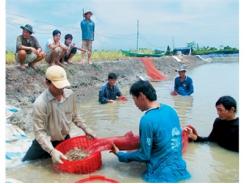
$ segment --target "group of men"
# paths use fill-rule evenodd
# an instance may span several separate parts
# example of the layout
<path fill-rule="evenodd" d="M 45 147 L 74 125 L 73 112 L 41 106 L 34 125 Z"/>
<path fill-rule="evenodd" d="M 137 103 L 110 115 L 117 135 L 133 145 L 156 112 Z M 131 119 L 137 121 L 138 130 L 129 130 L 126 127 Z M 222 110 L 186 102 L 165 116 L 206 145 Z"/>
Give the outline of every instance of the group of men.
<path fill-rule="evenodd" d="M 73 38 L 71 34 L 66 34 L 64 45 L 60 41 L 61 33 L 58 29 L 53 31 L 53 39 L 49 40 L 46 46 L 46 53 L 44 53 L 35 37 L 30 35 L 33 33 L 31 25 L 21 26 L 23 30 L 23 34 L 17 38 L 17 58 L 23 68 L 26 61 L 30 67 L 43 58 L 50 64 L 45 75 L 47 88 L 36 100 L 33 105 L 33 111 L 32 118 L 35 138 L 31 146 L 24 157 L 23 161 L 42 159 L 51 157 L 53 161 L 62 164 L 67 157 L 54 147 L 61 142 L 70 138 L 70 130 L 72 122 L 78 127 L 90 138 L 96 138 L 95 134 L 80 117 L 76 105 L 76 96 L 71 89 L 66 88 L 71 85 L 67 79 L 66 71 L 61 66 L 64 61 L 70 63 L 72 58 L 78 49 L 83 52 L 89 51 L 88 58 L 91 63 L 92 40 L 83 40 L 82 48 L 78 48 L 72 43 Z M 176 182 L 190 178 L 190 174 L 187 169 L 186 163 L 182 157 L 182 142 L 180 121 L 177 113 L 171 106 L 157 102 L 157 92 L 149 81 L 140 79 L 131 86 L 129 90 L 135 104 L 144 114 L 141 119 L 139 125 L 139 148 L 134 151 L 127 152 L 119 150 L 114 144 L 111 152 L 115 154 L 121 162 L 127 162 L 136 161 L 146 163 L 146 170 L 143 176 L 145 181 L 150 182 Z M 236 115 L 237 109 L 237 105 L 235 99 L 229 96 L 222 96 L 216 103 L 217 112 L 219 117 L 215 120 L 211 134 L 207 137 L 201 137 L 194 128 L 190 126 L 185 128 L 189 135 L 189 139 L 195 142 L 199 142 L 212 141 L 227 149 L 239 152 L 239 119 Z M 117 75 L 114 73 L 109 73 L 107 82 L 99 89 L 99 100 L 100 104 L 113 103 L 123 95 L 117 85 Z M 190 95 L 194 92 L 192 79 L 186 75 L 186 69 L 182 67 L 175 71 L 180 75 L 175 80 L 173 95 L 180 95 L 185 96 Z M 94 24 L 87 18 L 92 15 L 92 12 L 85 12 L 85 20 L 81 22 L 82 31 L 86 30 L 91 33 L 94 33 Z M 89 39 L 94 36 L 83 33 L 83 38 Z"/>
<path fill-rule="evenodd" d="M 137 150 L 128 152 L 120 151 L 114 144 L 111 152 L 117 156 L 120 162 L 127 162 L 136 161 L 146 163 L 147 167 L 143 177 L 146 182 L 175 182 L 190 178 L 190 174 L 187 169 L 186 164 L 182 157 L 182 142 L 180 121 L 178 115 L 174 109 L 168 105 L 157 102 L 157 96 L 156 91 L 149 81 L 145 80 L 139 80 L 130 87 L 130 93 L 136 106 L 142 111 L 145 112 L 140 121 L 139 128 L 139 138 L 140 144 Z M 66 156 L 55 148 L 56 145 L 65 140 L 70 138 L 70 126 L 73 123 L 83 131 L 89 138 L 95 138 L 95 134 L 80 117 L 76 105 L 76 96 L 71 89 L 67 89 L 70 85 L 65 72 L 64 68 L 57 65 L 51 65 L 46 72 L 46 80 L 47 88 L 36 100 L 33 106 L 33 124 L 35 139 L 22 161 L 50 158 L 54 161 L 63 164 L 63 160 L 67 159 Z M 217 112 L 219 116 L 214 123 L 213 129 L 208 137 L 201 137 L 192 126 L 185 128 L 189 135 L 189 139 L 196 142 L 212 141 L 227 149 L 239 152 L 239 118 L 236 117 L 237 107 L 236 100 L 229 96 L 222 96 L 216 103 Z M 117 75 L 114 73 L 109 73 L 108 78 L 108 82 L 102 86 L 99 92 L 99 102 L 103 104 L 108 103 L 112 103 L 122 95 L 117 85 Z"/>
<path fill-rule="evenodd" d="M 58 65 L 63 66 L 63 64 L 68 64 L 72 63 L 72 57 L 76 54 L 77 50 L 80 50 L 82 54 L 80 64 L 85 64 L 85 55 L 87 52 L 88 63 L 92 65 L 91 55 L 92 57 L 92 43 L 94 39 L 95 23 L 91 20 L 92 12 L 90 11 L 84 13 L 84 18 L 81 22 L 80 26 L 82 31 L 82 48 L 78 47 L 72 42 L 74 37 L 70 34 L 66 34 L 64 38 L 65 40 L 63 44 L 61 41 L 61 31 L 56 29 L 52 33 L 52 38 L 48 40 L 47 44 L 45 46 L 45 51 L 43 51 L 36 37 L 32 35 L 34 32 L 32 26 L 28 24 L 24 26 L 21 26 L 22 34 L 17 37 L 16 48 L 16 60 L 20 65 L 20 69 L 24 70 L 27 66 L 30 67 L 35 68 L 35 64 L 45 58 L 46 62 L 51 65 L 55 64 Z"/>

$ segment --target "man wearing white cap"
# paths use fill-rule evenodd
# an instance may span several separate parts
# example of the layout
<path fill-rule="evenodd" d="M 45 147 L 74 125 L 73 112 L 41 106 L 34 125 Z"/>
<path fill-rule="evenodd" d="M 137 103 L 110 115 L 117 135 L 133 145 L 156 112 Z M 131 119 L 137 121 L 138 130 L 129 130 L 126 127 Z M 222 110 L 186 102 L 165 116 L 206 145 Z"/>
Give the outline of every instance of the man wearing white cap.
<path fill-rule="evenodd" d="M 31 146 L 22 161 L 31 160 L 42 159 L 52 157 L 52 160 L 55 162 L 63 163 L 62 160 L 67 158 L 60 152 L 54 148 L 58 144 L 66 139 L 70 138 L 69 133 L 72 122 L 76 124 L 80 128 L 84 131 L 87 136 L 94 137 L 92 132 L 80 118 L 77 112 L 76 103 L 76 99 L 75 95 L 71 89 L 66 89 L 70 84 L 67 78 L 65 70 L 61 67 L 57 65 L 53 65 L 48 68 L 46 72 L 46 83 L 48 87 L 36 100 L 33 106 L 33 126 L 35 138 Z"/>
<path fill-rule="evenodd" d="M 180 66 L 180 68 L 175 70 L 177 73 L 178 71 L 179 76 L 175 78 L 174 89 L 174 91 L 170 94 L 175 95 L 188 96 L 192 94 L 194 92 L 193 83 L 192 79 L 188 76 L 186 74 L 186 68 L 185 70 L 184 66 Z"/>

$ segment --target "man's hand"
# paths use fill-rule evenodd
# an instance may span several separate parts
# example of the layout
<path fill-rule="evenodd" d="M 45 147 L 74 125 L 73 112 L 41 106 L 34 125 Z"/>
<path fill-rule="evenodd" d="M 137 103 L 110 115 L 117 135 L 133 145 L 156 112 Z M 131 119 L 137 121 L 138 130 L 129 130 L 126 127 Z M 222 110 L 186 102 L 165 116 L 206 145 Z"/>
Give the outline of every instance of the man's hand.
<path fill-rule="evenodd" d="M 188 134 L 188 138 L 194 141 L 197 140 L 198 135 L 194 132 L 193 133 L 193 129 L 189 127 L 184 128 L 185 132 L 186 130 Z"/>
<path fill-rule="evenodd" d="M 86 127 L 85 132 L 86 136 L 93 139 L 94 138 L 97 136 L 95 134 L 91 129 L 87 128 Z"/>
<path fill-rule="evenodd" d="M 173 96 L 177 96 L 178 94 L 176 91 L 172 91 L 171 94 Z"/>
<path fill-rule="evenodd" d="M 33 53 L 38 54 L 37 50 L 33 47 L 30 48 L 30 49 Z"/>
<path fill-rule="evenodd" d="M 37 51 L 38 56 L 40 54 L 42 54 L 42 52 L 41 48 L 38 48 Z"/>
<path fill-rule="evenodd" d="M 114 144 L 112 144 L 112 148 L 110 152 L 111 153 L 118 154 L 116 153 L 120 151 L 119 150 L 118 147 Z"/>
<path fill-rule="evenodd" d="M 58 150 L 54 148 L 51 152 L 50 154 L 52 158 L 52 160 L 54 163 L 58 163 L 63 164 L 62 158 L 63 159 L 67 160 L 67 157 L 59 151 Z"/>
<path fill-rule="evenodd" d="M 115 103 L 115 100 L 109 100 L 106 102 L 111 103 Z"/>

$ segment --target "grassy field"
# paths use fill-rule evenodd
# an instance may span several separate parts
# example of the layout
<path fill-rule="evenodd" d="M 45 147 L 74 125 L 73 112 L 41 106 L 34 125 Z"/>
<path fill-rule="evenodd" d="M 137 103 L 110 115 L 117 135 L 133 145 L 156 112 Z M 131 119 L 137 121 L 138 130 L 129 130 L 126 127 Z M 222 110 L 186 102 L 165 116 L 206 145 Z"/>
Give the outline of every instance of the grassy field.
<path fill-rule="evenodd" d="M 114 51 L 108 50 L 94 50 L 92 54 L 92 59 L 94 62 L 103 61 L 113 61 L 117 60 L 128 59 L 128 56 L 123 55 L 121 51 L 119 50 Z M 15 64 L 15 53 L 11 51 L 6 51 L 6 64 Z M 154 51 L 150 49 L 139 49 L 139 51 L 134 50 L 130 50 L 133 52 L 146 53 L 153 53 Z M 72 60 L 75 62 L 79 62 L 81 59 L 81 53 L 79 52 L 74 56 Z"/>
<path fill-rule="evenodd" d="M 95 50 L 92 55 L 92 60 L 96 62 L 99 61 L 110 61 L 114 60 L 127 59 L 128 57 L 123 55 L 121 52 L 122 51 L 117 51 L 101 50 L 99 51 Z M 15 64 L 15 53 L 11 51 L 6 51 L 6 64 Z M 81 59 L 81 53 L 77 53 L 73 58 L 74 63 L 75 62 L 79 62 Z"/>

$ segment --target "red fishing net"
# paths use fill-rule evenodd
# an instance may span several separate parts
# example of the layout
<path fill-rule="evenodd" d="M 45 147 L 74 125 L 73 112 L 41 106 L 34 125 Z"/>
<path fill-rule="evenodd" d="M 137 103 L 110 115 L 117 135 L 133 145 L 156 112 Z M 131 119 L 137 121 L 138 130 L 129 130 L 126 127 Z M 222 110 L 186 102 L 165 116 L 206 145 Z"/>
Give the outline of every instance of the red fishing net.
<path fill-rule="evenodd" d="M 90 176 L 86 178 L 82 179 L 78 181 L 75 182 L 78 183 L 92 183 L 96 182 L 103 183 L 119 183 L 118 181 L 110 178 L 104 177 L 106 176 L 96 175 L 92 175 L 94 176 Z"/>
<path fill-rule="evenodd" d="M 101 138 L 96 139 L 95 143 L 87 148 L 87 152 L 88 150 L 91 154 L 92 153 L 100 151 L 110 150 L 112 149 L 112 145 L 115 144 L 119 149 L 120 150 L 134 150 L 138 148 L 139 146 L 139 137 L 138 135 L 134 135 L 132 131 L 129 131 L 131 132 L 127 132 L 124 136 L 117 136 L 113 137 Z"/>
<path fill-rule="evenodd" d="M 119 136 L 103 138 L 89 139 L 85 136 L 80 136 L 69 139 L 64 141 L 57 146 L 56 145 L 56 149 L 60 151 L 64 154 L 71 150 L 75 148 L 80 148 L 89 153 L 86 157 L 80 160 L 63 160 L 64 164 L 54 164 L 55 169 L 60 171 L 72 173 L 79 173 L 84 174 L 93 172 L 99 169 L 102 165 L 101 155 L 101 151 L 110 150 L 112 149 L 112 145 L 114 144 L 121 150 L 134 150 L 139 148 L 139 136 L 133 134 L 131 130 L 123 136 Z M 182 150 L 183 154 L 186 150 L 188 145 L 188 135 L 187 131 L 183 130 L 182 133 Z"/>
<path fill-rule="evenodd" d="M 148 76 L 152 79 L 150 80 L 157 81 L 166 80 L 167 78 L 167 76 L 160 72 L 154 65 L 152 58 L 142 58 L 140 59 L 143 63 Z"/>

